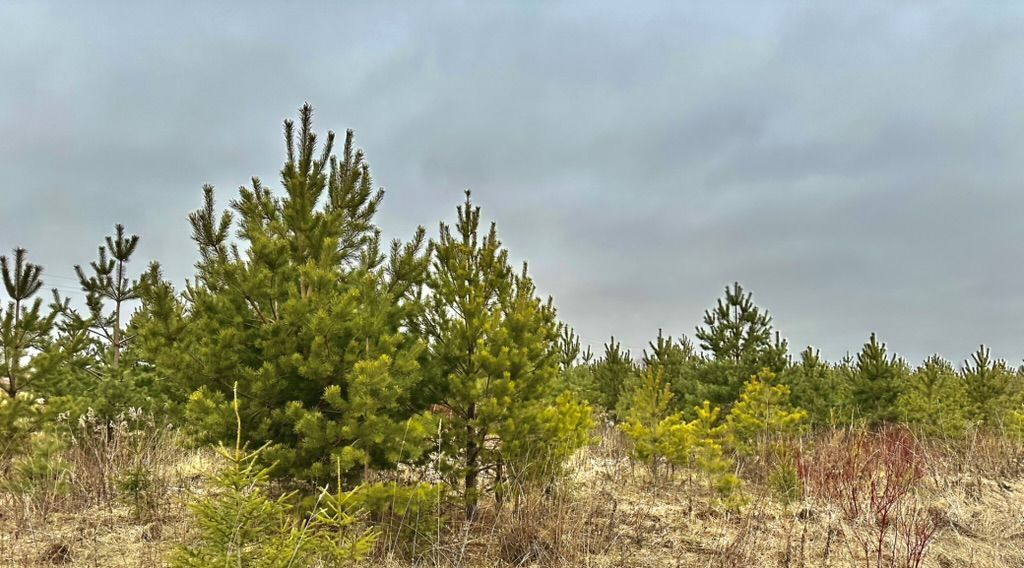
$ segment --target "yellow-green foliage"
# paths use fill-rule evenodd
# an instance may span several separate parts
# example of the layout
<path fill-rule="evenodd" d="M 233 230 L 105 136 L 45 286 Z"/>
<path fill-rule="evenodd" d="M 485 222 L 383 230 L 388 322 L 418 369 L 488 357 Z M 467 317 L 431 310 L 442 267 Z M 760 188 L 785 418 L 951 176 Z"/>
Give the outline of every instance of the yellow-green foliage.
<path fill-rule="evenodd" d="M 447 486 L 443 484 L 419 483 L 409 485 L 393 482 L 364 484 L 344 494 L 343 498 L 347 506 L 346 512 L 355 515 L 365 514 L 368 521 L 380 529 L 379 541 L 387 550 L 401 550 L 411 556 L 428 551 L 437 538 L 443 524 L 442 506 L 446 500 Z"/>
<path fill-rule="evenodd" d="M 669 435 L 669 428 L 676 427 L 676 423 L 682 421 L 681 416 L 668 417 L 673 394 L 661 368 L 655 370 L 649 369 L 642 375 L 636 378 L 630 389 L 623 398 L 618 410 L 619 414 L 624 417 L 624 423 L 619 426 L 627 435 L 633 443 L 633 454 L 635 458 L 650 465 L 656 471 L 659 458 L 664 455 L 662 438 Z M 673 419 L 668 423 L 663 425 L 663 421 Z M 676 431 L 674 435 L 679 436 L 680 432 Z"/>
<path fill-rule="evenodd" d="M 529 420 L 509 421 L 503 424 L 500 431 L 504 461 L 510 475 L 518 482 L 550 478 L 560 474 L 565 461 L 580 448 L 591 442 L 590 434 L 594 427 L 593 412 L 590 405 L 578 400 L 574 394 L 565 391 L 548 404 L 538 405 L 525 411 L 532 414 Z"/>
<path fill-rule="evenodd" d="M 697 417 L 688 424 L 692 431 L 693 447 L 691 451 L 691 459 L 695 468 L 707 475 L 709 483 L 723 496 L 730 496 L 740 485 L 740 481 L 733 471 L 733 461 L 726 454 L 726 447 L 723 443 L 726 432 L 725 425 L 719 424 L 720 408 L 716 407 L 712 408 L 709 402 L 705 401 L 703 406 L 695 408 Z"/>
<path fill-rule="evenodd" d="M 666 462 L 674 466 L 693 467 L 693 450 L 697 444 L 697 437 L 694 423 L 686 421 L 682 413 L 675 413 L 657 424 L 651 434 L 651 450 L 655 456 L 663 457 Z"/>
<path fill-rule="evenodd" d="M 45 521 L 49 512 L 59 497 L 71 490 L 72 472 L 69 465 L 62 457 L 64 445 L 60 439 L 51 433 L 39 431 L 31 434 L 23 451 L 8 464 L 9 469 L 0 481 L 0 488 L 18 499 L 27 511 Z"/>
<path fill-rule="evenodd" d="M 725 421 L 725 428 L 730 444 L 737 452 L 749 454 L 753 452 L 758 442 L 771 437 L 797 434 L 808 415 L 805 411 L 794 408 L 790 401 L 790 390 L 788 386 L 778 383 L 776 375 L 768 369 L 764 369 L 759 373 L 751 377 L 744 386 L 738 401 L 731 409 Z"/>
<path fill-rule="evenodd" d="M 37 400 L 30 392 L 22 391 L 12 397 L 5 392 L 0 391 L 0 430 L 3 434 L 0 438 L 0 464 L 14 458 L 23 453 L 28 449 L 31 436 L 42 428 L 45 408 L 42 400 Z"/>
<path fill-rule="evenodd" d="M 695 407 L 696 418 L 688 422 L 681 412 L 659 418 L 667 411 L 672 396 L 660 372 L 649 371 L 640 386 L 632 394 L 635 404 L 626 423 L 619 426 L 633 444 L 633 456 L 649 464 L 656 475 L 660 463 L 694 470 L 706 476 L 709 486 L 724 496 L 729 496 L 739 487 L 740 481 L 733 472 L 733 462 L 727 455 L 725 424 L 719 423 L 720 408 L 711 406 L 706 400 L 702 406 Z"/>
<path fill-rule="evenodd" d="M 1008 413 L 1006 421 L 1006 432 L 1024 442 L 1024 408 L 1020 411 L 1012 411 Z"/>

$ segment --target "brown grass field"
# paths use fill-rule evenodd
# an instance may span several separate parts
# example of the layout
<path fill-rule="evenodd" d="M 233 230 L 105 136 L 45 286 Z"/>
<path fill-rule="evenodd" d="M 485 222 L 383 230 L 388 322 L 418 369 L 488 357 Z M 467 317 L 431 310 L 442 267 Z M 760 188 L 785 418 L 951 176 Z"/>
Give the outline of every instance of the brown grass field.
<path fill-rule="evenodd" d="M 554 489 L 526 491 L 499 507 L 490 501 L 474 523 L 448 522 L 438 537 L 413 558 L 392 542 L 385 530 L 368 565 L 391 568 L 410 566 L 585 566 L 604 567 L 777 566 L 781 567 L 908 566 L 998 568 L 1024 566 L 1024 454 L 1019 444 L 978 434 L 954 443 L 915 443 L 911 464 L 920 470 L 886 513 L 891 519 L 883 522 L 871 502 L 885 499 L 889 488 L 873 488 L 868 479 L 878 470 L 862 463 L 853 479 L 843 479 L 836 461 L 849 465 L 853 444 L 839 432 L 800 441 L 818 447 L 818 464 L 801 468 L 802 492 L 785 504 L 753 458 L 742 464 L 742 504 L 726 504 L 689 472 L 662 472 L 657 479 L 630 459 L 623 437 L 611 427 L 597 433 L 597 443 L 577 455 L 569 465 L 567 479 Z M 189 502 L 203 494 L 205 476 L 216 464 L 213 452 L 181 449 L 173 432 L 137 432 L 127 443 L 83 436 L 62 454 L 69 471 L 63 490 L 16 489 L 5 479 L 0 512 L 0 562 L 3 566 L 144 567 L 165 565 L 168 552 L 192 536 Z M 155 481 L 133 494 L 124 487 L 124 471 L 144 466 Z M 909 551 L 923 544 L 917 557 Z"/>

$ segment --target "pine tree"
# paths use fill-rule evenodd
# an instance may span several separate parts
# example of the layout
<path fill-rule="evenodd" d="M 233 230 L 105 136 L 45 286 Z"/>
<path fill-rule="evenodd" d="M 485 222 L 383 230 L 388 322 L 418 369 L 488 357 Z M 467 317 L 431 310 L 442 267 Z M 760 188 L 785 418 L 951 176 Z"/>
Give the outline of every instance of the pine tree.
<path fill-rule="evenodd" d="M 127 302 L 138 299 L 138 280 L 129 280 L 127 273 L 127 265 L 139 242 L 139 235 L 126 236 L 124 225 L 118 224 L 115 228 L 115 235 L 105 237 L 106 245 L 98 247 L 98 259 L 90 263 L 93 275 L 88 275 L 79 264 L 74 267 L 83 290 L 86 294 L 86 304 L 90 312 L 89 319 L 81 324 L 109 345 L 110 360 L 112 368 L 117 369 L 120 365 L 121 354 L 126 342 L 123 335 L 124 309 Z M 105 305 L 109 300 L 113 305 L 109 314 L 104 313 Z"/>
<path fill-rule="evenodd" d="M 580 400 L 597 400 L 594 367 L 592 363 L 593 354 L 589 346 L 583 351 L 579 337 L 570 326 L 562 324 L 559 344 L 561 371 L 559 383 L 557 389 L 559 393 L 569 393 Z"/>
<path fill-rule="evenodd" d="M 965 385 L 957 375 L 951 363 L 937 355 L 932 355 L 909 376 L 906 386 L 897 403 L 900 418 L 924 434 L 951 437 L 960 437 L 966 428 L 969 409 Z"/>
<path fill-rule="evenodd" d="M 758 359 L 770 346 L 773 334 L 771 317 L 767 312 L 763 312 L 753 302 L 751 293 L 745 293 L 740 283 L 734 283 L 732 287 L 726 287 L 724 298 L 719 299 L 715 307 L 706 311 L 704 317 L 705 327 L 697 327 L 696 337 L 701 343 L 701 347 L 712 354 L 717 361 L 730 361 L 738 365 Z"/>
<path fill-rule="evenodd" d="M 738 401 L 731 409 L 726 418 L 725 428 L 733 448 L 742 453 L 752 453 L 756 445 L 772 436 L 796 434 L 807 417 L 806 411 L 796 408 L 791 404 L 789 387 L 779 382 L 777 376 L 768 369 L 764 369 L 759 373 L 751 377 L 745 384 Z"/>
<path fill-rule="evenodd" d="M 807 411 L 809 423 L 819 425 L 835 425 L 849 416 L 850 396 L 850 384 L 846 373 L 821 359 L 819 350 L 809 346 L 801 352 L 799 361 L 789 367 L 782 376 L 782 380 L 791 387 L 794 405 Z"/>
<path fill-rule="evenodd" d="M 642 374 L 637 376 L 635 383 L 625 396 L 621 399 L 618 414 L 623 417 L 624 429 L 633 426 L 638 426 L 648 431 L 653 432 L 657 424 L 667 417 L 671 413 L 673 395 L 672 390 L 666 379 L 664 369 L 655 367 L 648 367 Z M 647 454 L 651 452 L 641 452 Z"/>
<path fill-rule="evenodd" d="M 354 149 L 352 131 L 347 132 L 342 157 L 335 157 L 333 132 L 319 148 L 312 126 L 312 108 L 303 106 L 298 124 L 285 121 L 286 160 L 280 176 L 285 195 L 277 197 L 257 178 L 231 203 L 234 214 L 216 210 L 212 187 L 204 187 L 204 206 L 189 216 L 200 255 L 196 275 L 180 301 L 156 275 L 140 290 L 145 301 L 134 330 L 142 339 L 139 357 L 161 370 L 183 392 L 191 392 L 186 421 L 201 441 L 233 441 L 233 415 L 229 402 L 232 385 L 237 381 L 241 413 L 248 425 L 243 444 L 267 447 L 259 454 L 260 463 L 277 463 L 273 475 L 323 483 L 335 482 L 340 467 L 343 482 L 365 475 L 372 468 L 389 468 L 422 455 L 431 424 L 422 368 L 425 346 L 416 329 L 422 306 L 419 296 L 429 261 L 424 251 L 426 236 L 421 228 L 408 243 L 393 242 L 388 252 L 382 250 L 380 233 L 373 221 L 384 191 L 375 189 L 362 152 Z M 237 242 L 228 242 L 231 226 L 237 227 Z"/>
<path fill-rule="evenodd" d="M 715 307 L 706 311 L 704 317 L 704 327 L 698 326 L 695 335 L 701 346 L 711 357 L 711 361 L 701 369 L 701 380 L 707 396 L 714 404 L 727 405 L 736 399 L 745 380 L 765 367 L 779 374 L 787 364 L 787 343 L 772 329 L 772 317 L 753 303 L 751 293 L 745 291 L 739 283 L 735 283 L 730 287 L 725 287 L 725 296 L 718 300 Z"/>
<path fill-rule="evenodd" d="M 180 568 L 207 568 L 215 566 L 274 568 L 288 568 L 294 566 L 342 566 L 355 562 L 369 554 L 377 537 L 375 532 L 361 528 L 344 500 L 348 496 L 342 493 L 334 494 L 322 490 L 312 511 L 303 520 L 296 516 L 293 503 L 295 493 L 274 496 L 271 487 L 271 468 L 260 464 L 259 455 L 264 448 L 249 451 L 242 446 L 242 426 L 236 394 L 233 402 L 237 425 L 235 446 L 230 449 L 220 445 L 219 454 L 225 463 L 210 479 L 208 491 L 199 499 L 190 504 L 198 531 L 197 538 L 188 545 L 178 547 L 171 558 L 173 566 Z"/>
<path fill-rule="evenodd" d="M 878 342 L 876 335 L 872 333 L 869 340 L 857 355 L 854 370 L 852 397 L 860 415 L 873 423 L 892 421 L 898 418 L 896 404 L 904 386 L 906 371 L 906 364 L 895 355 L 888 356 L 885 343 Z"/>
<path fill-rule="evenodd" d="M 638 378 L 637 382 L 620 404 L 623 421 L 619 426 L 633 444 L 632 453 L 633 457 L 649 466 L 653 475 L 657 478 L 659 462 L 665 457 L 673 464 L 672 458 L 682 455 L 687 455 L 692 445 L 689 432 L 681 418 L 669 420 L 673 396 L 672 389 L 666 380 L 664 370 L 660 368 L 648 367 Z"/>
<path fill-rule="evenodd" d="M 559 338 L 560 364 L 563 372 L 568 370 L 575 366 L 581 353 L 581 345 L 580 340 L 571 327 L 562 323 L 559 327 L 561 331 Z"/>
<path fill-rule="evenodd" d="M 657 369 L 664 373 L 667 381 L 671 386 L 674 398 L 673 407 L 678 410 L 693 408 L 703 402 L 705 395 L 697 378 L 697 369 L 703 362 L 690 341 L 685 335 L 676 341 L 670 336 L 665 336 L 660 328 L 658 334 L 654 341 L 649 342 L 649 352 L 645 349 L 642 359 L 642 366 L 646 369 Z"/>
<path fill-rule="evenodd" d="M 613 336 L 604 346 L 604 356 L 594 364 L 594 384 L 596 391 L 591 402 L 613 413 L 618 406 L 619 400 L 632 377 L 636 375 L 636 368 L 629 351 L 623 351 L 620 344 Z"/>
<path fill-rule="evenodd" d="M 6 310 L 0 310 L 0 361 L 3 365 L 0 387 L 9 397 L 14 398 L 23 390 L 38 385 L 55 372 L 59 360 L 50 348 L 52 344 L 51 336 L 57 315 L 56 310 L 44 308 L 42 300 L 34 297 L 43 285 L 41 278 L 42 268 L 38 265 L 27 262 L 26 249 L 19 248 L 14 251 L 13 261 L 6 256 L 0 256 L 0 270 L 9 300 Z"/>
<path fill-rule="evenodd" d="M 539 301 L 525 265 L 518 275 L 512 269 L 493 223 L 487 233 L 480 235 L 480 208 L 473 205 L 468 190 L 464 204 L 458 207 L 458 221 L 453 229 L 442 221 L 438 239 L 433 242 L 433 268 L 428 280 L 430 293 L 424 326 L 429 339 L 436 397 L 451 415 L 443 424 L 443 449 L 451 469 L 464 485 L 466 518 L 474 518 L 479 498 L 481 477 L 490 474 L 499 485 L 507 475 L 520 475 L 533 464 L 522 461 L 530 458 L 546 464 L 553 453 L 564 455 L 558 448 L 581 443 L 580 430 L 587 428 L 586 412 L 552 412 L 558 402 L 554 397 L 560 370 L 559 330 L 553 305 Z M 567 423 L 555 423 L 560 414 L 582 417 Z M 560 400 L 567 406 L 574 406 L 570 399 Z"/>
<path fill-rule="evenodd" d="M 966 391 L 968 414 L 972 420 L 996 424 L 1000 422 L 1009 408 L 1013 381 L 1015 377 L 1004 361 L 991 359 L 990 349 L 982 344 L 977 351 L 971 355 L 971 359 L 964 362 L 961 373 Z"/>

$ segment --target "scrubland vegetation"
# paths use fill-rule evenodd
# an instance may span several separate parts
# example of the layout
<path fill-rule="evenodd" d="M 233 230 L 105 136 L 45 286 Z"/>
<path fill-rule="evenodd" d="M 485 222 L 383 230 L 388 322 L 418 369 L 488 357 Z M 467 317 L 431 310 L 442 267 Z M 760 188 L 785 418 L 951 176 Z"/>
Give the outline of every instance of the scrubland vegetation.
<path fill-rule="evenodd" d="M 991 358 L 984 345 L 959 366 L 934 355 L 914 368 L 872 334 L 855 356 L 829 363 L 811 346 L 794 355 L 768 315 L 739 284 L 730 285 L 690 338 L 658 334 L 642 354 L 628 353 L 612 338 L 596 356 L 558 318 L 553 300 L 539 298 L 526 266 L 513 266 L 493 224 L 487 226 L 468 192 L 452 223 L 386 243 L 373 220 L 383 198 L 349 132 L 337 152 L 333 133 L 319 141 L 312 128 L 312 110 L 305 106 L 297 123 L 285 122 L 286 159 L 278 192 L 254 178 L 221 210 L 211 187 L 203 188 L 203 206 L 188 217 L 198 252 L 195 273 L 181 289 L 166 280 L 155 262 L 142 270 L 134 252 L 140 239 L 118 224 L 89 265 L 77 267 L 82 297 L 45 296 L 45 274 L 20 248 L 2 262 L 7 303 L 0 316 L 0 563 L 12 566 L 581 566 L 1024 566 L 1024 369 Z"/>

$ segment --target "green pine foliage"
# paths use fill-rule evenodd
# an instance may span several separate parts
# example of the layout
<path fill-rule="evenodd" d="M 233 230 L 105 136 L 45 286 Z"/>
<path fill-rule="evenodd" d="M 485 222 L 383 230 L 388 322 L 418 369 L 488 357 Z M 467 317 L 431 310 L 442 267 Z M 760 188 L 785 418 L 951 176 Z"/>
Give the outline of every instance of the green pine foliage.
<path fill-rule="evenodd" d="M 561 368 L 559 328 L 551 302 L 540 301 L 525 266 L 520 273 L 514 272 L 492 222 L 488 231 L 481 236 L 479 207 L 474 206 L 467 190 L 464 204 L 458 207 L 458 219 L 454 229 L 442 222 L 439 237 L 433 244 L 433 268 L 428 280 L 430 292 L 423 327 L 429 339 L 434 395 L 450 417 L 442 422 L 442 443 L 447 469 L 463 485 L 467 517 L 474 516 L 481 490 L 481 476 L 490 475 L 500 484 L 509 476 L 528 476 L 537 469 L 533 464 L 544 464 L 543 470 L 586 440 L 582 433 L 589 429 L 589 411 L 567 396 L 555 399 Z"/>
<path fill-rule="evenodd" d="M 198 534 L 190 544 L 180 547 L 173 556 L 172 565 L 181 568 L 211 568 L 225 566 L 264 568 L 284 568 L 294 566 L 337 566 L 348 565 L 365 556 L 371 551 L 377 536 L 375 532 L 360 528 L 357 517 L 353 515 L 345 493 L 331 494 L 325 489 L 321 491 L 310 512 L 300 515 L 292 504 L 296 494 L 290 493 L 274 497 L 269 490 L 271 468 L 260 465 L 262 448 L 251 452 L 243 449 L 241 414 L 236 414 L 236 446 L 232 449 L 220 447 L 220 455 L 227 463 L 211 478 L 209 492 L 191 505 Z M 239 411 L 237 394 L 232 404 L 235 412 Z"/>
<path fill-rule="evenodd" d="M 189 216 L 200 257 L 195 277 L 179 300 L 155 275 L 143 289 L 143 313 L 136 322 L 142 358 L 166 376 L 180 392 L 191 392 L 185 414 L 198 442 L 232 440 L 231 385 L 237 382 L 242 414 L 249 425 L 244 443 L 268 446 L 258 455 L 263 464 L 277 463 L 273 475 L 324 483 L 333 482 L 339 465 L 345 480 L 420 457 L 426 448 L 424 441 L 432 430 L 421 360 L 427 352 L 415 325 L 423 307 L 418 298 L 428 265 L 422 228 L 406 244 L 395 241 L 386 252 L 373 220 L 383 197 L 383 190 L 374 190 L 369 168 L 348 131 L 341 157 L 334 156 L 334 133 L 329 133 L 321 146 L 312 128 L 312 108 L 304 106 L 298 124 L 285 122 L 286 161 L 281 171 L 282 196 L 275 195 L 257 178 L 231 203 L 233 212 L 217 212 L 211 187 L 204 188 L 204 206 Z M 237 228 L 237 240 L 229 240 L 230 229 Z"/>
<path fill-rule="evenodd" d="M 343 505 L 341 511 L 351 516 L 363 518 L 379 530 L 377 543 L 386 550 L 398 550 L 412 558 L 429 551 L 436 542 L 444 525 L 444 514 L 447 503 L 447 486 L 439 483 L 415 483 L 377 482 L 362 484 L 347 492 L 331 496 L 336 502 Z M 305 499 L 311 508 L 316 506 L 317 498 L 310 496 Z"/>
<path fill-rule="evenodd" d="M 596 382 L 596 366 L 593 360 L 593 354 L 589 346 L 585 349 L 581 348 L 580 339 L 570 327 L 562 323 L 562 333 L 560 340 L 561 376 L 556 390 L 560 393 L 571 393 L 579 400 L 591 403 L 602 400 Z"/>
<path fill-rule="evenodd" d="M 662 368 L 653 366 L 646 369 L 623 400 L 620 411 L 625 418 L 619 427 L 631 442 L 632 457 L 648 466 L 654 478 L 658 479 L 662 464 L 676 468 L 684 468 L 700 474 L 707 480 L 708 486 L 724 497 L 731 497 L 740 485 L 732 460 L 728 454 L 728 424 L 720 422 L 720 408 L 711 406 L 707 401 L 693 409 L 694 418 L 688 421 L 683 412 L 671 412 L 674 395 Z"/>
<path fill-rule="evenodd" d="M 142 409 L 152 414 L 164 417 L 174 413 L 168 383 L 160 379 L 151 366 L 140 363 L 133 348 L 135 334 L 128 328 L 132 315 L 129 311 L 140 297 L 141 280 L 130 278 L 129 263 L 139 243 L 138 235 L 127 236 L 123 225 L 116 225 L 114 234 L 105 238 L 105 244 L 98 247 L 98 259 L 90 263 L 89 274 L 79 265 L 74 267 L 84 296 L 81 302 L 86 310 L 84 314 L 73 306 L 72 297 L 62 298 L 54 291 L 53 309 L 58 312 L 54 352 L 59 352 L 62 364 L 58 374 L 41 393 L 47 397 L 53 411 L 76 416 L 92 413 L 109 422 L 129 408 Z"/>
<path fill-rule="evenodd" d="M 43 430 L 47 423 L 47 410 L 43 399 L 37 399 L 30 392 L 22 390 L 12 397 L 6 392 L 0 392 L 0 431 L 3 435 L 0 439 L 0 471 L 6 469 L 12 460 L 31 452 L 31 442 L 33 435 Z"/>
<path fill-rule="evenodd" d="M 719 420 L 721 410 L 717 407 L 713 407 L 706 400 L 703 405 L 695 409 L 697 417 L 688 424 L 694 443 L 690 460 L 696 469 L 705 475 L 709 485 L 723 497 L 731 499 L 742 484 L 735 473 L 733 460 L 726 454 L 726 446 L 723 441 L 726 435 L 725 426 Z"/>
<path fill-rule="evenodd" d="M 561 368 L 564 372 L 576 366 L 579 358 L 582 352 L 580 339 L 575 333 L 571 326 L 564 324 L 559 324 L 560 331 L 559 340 L 559 355 Z"/>
<path fill-rule="evenodd" d="M 1024 404 L 1019 409 L 1011 410 L 1007 415 L 1005 429 L 1008 434 L 1019 441 L 1024 442 Z"/>
<path fill-rule="evenodd" d="M 126 344 L 123 326 L 125 316 L 126 303 L 138 299 L 138 280 L 129 280 L 127 266 L 139 243 L 139 235 L 126 236 L 124 226 L 119 224 L 115 228 L 115 235 L 104 238 L 107 245 L 98 247 L 98 260 L 89 263 L 93 273 L 89 276 L 79 264 L 74 267 L 83 290 L 86 294 L 86 303 L 90 315 L 79 323 L 97 339 L 99 350 L 108 352 L 110 366 L 116 370 L 120 365 L 121 354 Z"/>
<path fill-rule="evenodd" d="M 594 391 L 589 401 L 614 414 L 620 399 L 628 384 L 636 374 L 636 366 L 629 351 L 621 349 L 621 344 L 612 337 L 609 342 L 604 345 L 604 355 L 593 365 L 593 377 Z"/>
<path fill-rule="evenodd" d="M 895 355 L 888 355 L 885 343 L 879 342 L 873 332 L 856 358 L 852 386 L 852 398 L 859 416 L 873 423 L 893 421 L 898 418 L 896 403 L 905 386 L 907 371 L 905 363 Z"/>
<path fill-rule="evenodd" d="M 45 307 L 37 294 L 43 285 L 41 267 L 27 261 L 27 252 L 20 248 L 14 251 L 13 257 L 0 256 L 0 270 L 8 300 L 6 308 L 0 306 L 0 411 L 0 470 L 6 470 L 14 464 L 34 464 L 32 457 L 40 439 L 51 440 L 43 431 L 49 423 L 50 410 L 44 395 L 49 392 L 60 377 L 64 359 L 64 352 L 52 336 L 59 325 L 59 311 L 53 305 Z"/>
<path fill-rule="evenodd" d="M 5 309 L 0 308 L 0 367 L 0 388 L 11 400 L 25 389 L 45 388 L 48 381 L 52 380 L 59 370 L 61 356 L 51 337 L 58 313 L 55 309 L 44 307 L 42 299 L 36 296 L 43 284 L 41 278 L 42 268 L 38 265 L 28 262 L 26 249 L 17 248 L 12 258 L 0 255 L 0 272 L 9 301 Z"/>
<path fill-rule="evenodd" d="M 667 436 L 671 436 L 669 430 L 674 424 L 662 424 L 669 417 L 674 396 L 671 387 L 667 382 L 664 369 L 649 366 L 635 383 L 626 397 L 622 399 L 618 413 L 624 419 L 620 427 L 632 442 L 633 457 L 639 461 L 647 463 L 656 475 L 660 459 L 668 453 L 665 446 Z M 683 437 L 669 446 L 679 446 L 679 451 L 683 451 L 691 445 L 683 432 Z"/>
<path fill-rule="evenodd" d="M 790 386 L 794 406 L 806 410 L 809 424 L 818 425 L 835 425 L 848 420 L 851 413 L 851 386 L 850 375 L 843 366 L 834 366 L 823 360 L 818 350 L 809 346 L 800 353 L 800 359 L 788 368 L 782 375 L 782 381 Z"/>
<path fill-rule="evenodd" d="M 745 291 L 739 283 L 735 283 L 730 287 L 726 287 L 724 297 L 719 299 L 714 307 L 705 312 L 704 325 L 697 328 L 695 336 L 700 343 L 700 347 L 709 355 L 710 361 L 701 368 L 699 380 L 705 392 L 705 397 L 714 404 L 728 406 L 738 397 L 744 381 L 764 367 L 778 373 L 786 368 L 788 346 L 773 328 L 771 315 L 754 304 L 751 293 Z"/>
<path fill-rule="evenodd" d="M 920 366 L 911 373 L 904 389 L 897 401 L 897 409 L 900 419 L 925 435 L 959 438 L 964 434 L 969 422 L 969 407 L 966 383 L 958 376 L 951 363 L 937 355 L 932 355 Z"/>
<path fill-rule="evenodd" d="M 1013 404 L 1014 396 L 1019 389 L 1018 378 L 1003 360 L 992 360 L 989 348 L 983 345 L 964 363 L 961 372 L 967 398 L 966 404 L 969 418 L 974 421 L 995 424 L 1001 423 Z"/>
<path fill-rule="evenodd" d="M 649 351 L 645 350 L 642 360 L 642 367 L 646 369 L 659 369 L 665 376 L 673 393 L 673 405 L 676 410 L 689 410 L 701 404 L 708 396 L 699 377 L 699 370 L 706 362 L 696 351 L 690 341 L 684 334 L 678 341 L 667 335 L 666 337 L 660 329 L 654 341 L 649 342 Z"/>

